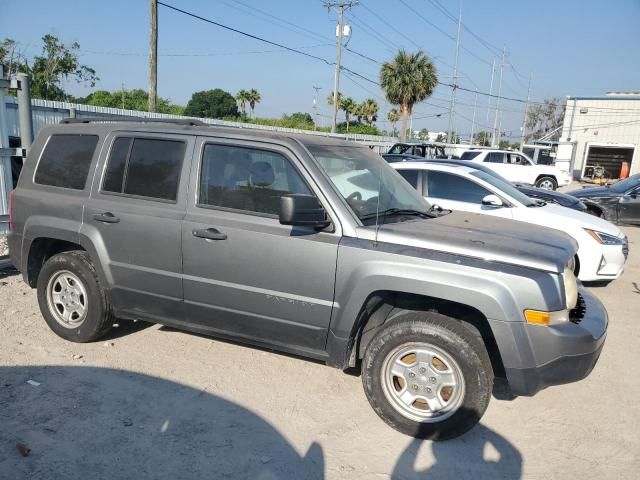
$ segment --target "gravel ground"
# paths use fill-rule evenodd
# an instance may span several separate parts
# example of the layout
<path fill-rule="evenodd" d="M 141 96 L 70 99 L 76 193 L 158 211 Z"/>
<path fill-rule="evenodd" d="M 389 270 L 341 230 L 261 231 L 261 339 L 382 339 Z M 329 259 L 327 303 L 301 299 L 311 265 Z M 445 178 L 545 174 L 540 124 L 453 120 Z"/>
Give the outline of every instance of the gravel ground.
<path fill-rule="evenodd" d="M 610 311 L 610 329 L 599 364 L 587 379 L 574 384 L 547 389 L 535 397 L 504 401 L 493 400 L 480 425 L 460 439 L 438 443 L 417 441 L 393 431 L 379 420 L 367 403 L 358 378 L 306 360 L 141 323 L 123 323 L 104 341 L 82 345 L 65 342 L 48 330 L 38 311 L 35 293 L 14 273 L 0 275 L 0 479 L 239 478 L 420 479 L 567 479 L 637 478 L 640 461 L 640 376 L 634 368 L 640 364 L 640 228 L 625 228 L 631 242 L 631 255 L 624 276 L 606 287 L 592 288 Z M 15 444 L 22 443 L 32 450 L 29 457 L 22 457 Z"/>
<path fill-rule="evenodd" d="M 6 235 L 4 235 L 0 234 L 0 257 L 7 255 L 8 255 L 8 248 Z"/>

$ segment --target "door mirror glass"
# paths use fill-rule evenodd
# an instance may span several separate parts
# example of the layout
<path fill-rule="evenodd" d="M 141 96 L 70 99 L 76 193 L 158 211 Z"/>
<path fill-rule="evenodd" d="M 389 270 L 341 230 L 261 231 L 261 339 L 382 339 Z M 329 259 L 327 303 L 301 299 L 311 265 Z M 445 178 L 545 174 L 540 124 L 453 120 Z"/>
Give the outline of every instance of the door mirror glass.
<path fill-rule="evenodd" d="M 492 194 L 485 196 L 482 200 L 482 204 L 486 206 L 497 207 L 503 207 L 504 205 L 503 201 L 497 196 L 493 194 Z"/>
<path fill-rule="evenodd" d="M 305 226 L 321 228 L 325 227 L 330 224 L 325 210 L 315 196 L 306 194 L 291 194 L 280 197 L 280 209 L 279 220 L 282 225 Z"/>

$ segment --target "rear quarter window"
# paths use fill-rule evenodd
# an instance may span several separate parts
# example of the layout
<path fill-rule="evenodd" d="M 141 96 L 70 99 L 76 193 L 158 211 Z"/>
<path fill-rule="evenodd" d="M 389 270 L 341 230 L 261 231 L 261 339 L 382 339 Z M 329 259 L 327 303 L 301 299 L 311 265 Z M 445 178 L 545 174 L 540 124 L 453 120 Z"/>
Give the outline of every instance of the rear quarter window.
<path fill-rule="evenodd" d="M 40 158 L 34 178 L 36 184 L 79 190 L 84 190 L 88 174 L 99 137 L 95 135 L 61 134 L 57 134 L 50 137 Z"/>

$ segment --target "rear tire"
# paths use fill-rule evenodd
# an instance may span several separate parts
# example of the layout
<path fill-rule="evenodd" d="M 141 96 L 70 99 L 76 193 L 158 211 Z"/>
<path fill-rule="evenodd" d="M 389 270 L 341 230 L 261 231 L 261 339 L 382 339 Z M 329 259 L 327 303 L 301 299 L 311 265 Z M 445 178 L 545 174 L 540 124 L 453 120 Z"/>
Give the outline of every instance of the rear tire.
<path fill-rule="evenodd" d="M 363 359 L 362 378 L 365 393 L 372 407 L 385 422 L 398 431 L 417 438 L 436 440 L 446 440 L 462 435 L 478 423 L 488 406 L 493 386 L 493 373 L 491 363 L 480 334 L 476 328 L 459 320 L 435 313 L 408 311 L 382 327 L 368 346 Z"/>
<path fill-rule="evenodd" d="M 49 327 L 59 336 L 70 341 L 82 343 L 94 341 L 105 335 L 112 327 L 115 320 L 105 293 L 101 287 L 94 267 L 85 251 L 69 251 L 52 256 L 45 262 L 38 276 L 37 285 L 37 294 L 40 310 Z"/>
<path fill-rule="evenodd" d="M 557 188 L 557 182 L 553 177 L 547 176 L 542 176 L 536 180 L 535 186 L 538 188 L 555 191 Z"/>

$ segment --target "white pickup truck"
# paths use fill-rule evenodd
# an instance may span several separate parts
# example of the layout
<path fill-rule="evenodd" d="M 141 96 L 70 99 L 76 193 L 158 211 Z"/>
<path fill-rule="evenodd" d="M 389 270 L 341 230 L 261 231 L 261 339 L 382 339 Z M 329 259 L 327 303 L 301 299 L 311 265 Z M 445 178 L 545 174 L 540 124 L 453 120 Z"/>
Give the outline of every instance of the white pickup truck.
<path fill-rule="evenodd" d="M 549 190 L 555 190 L 560 186 L 564 186 L 571 183 L 571 175 L 555 166 L 549 165 L 540 165 L 536 164 L 528 157 L 520 152 L 504 150 L 478 150 L 466 150 L 459 159 L 481 163 L 495 171 L 513 183 L 530 185 Z"/>

